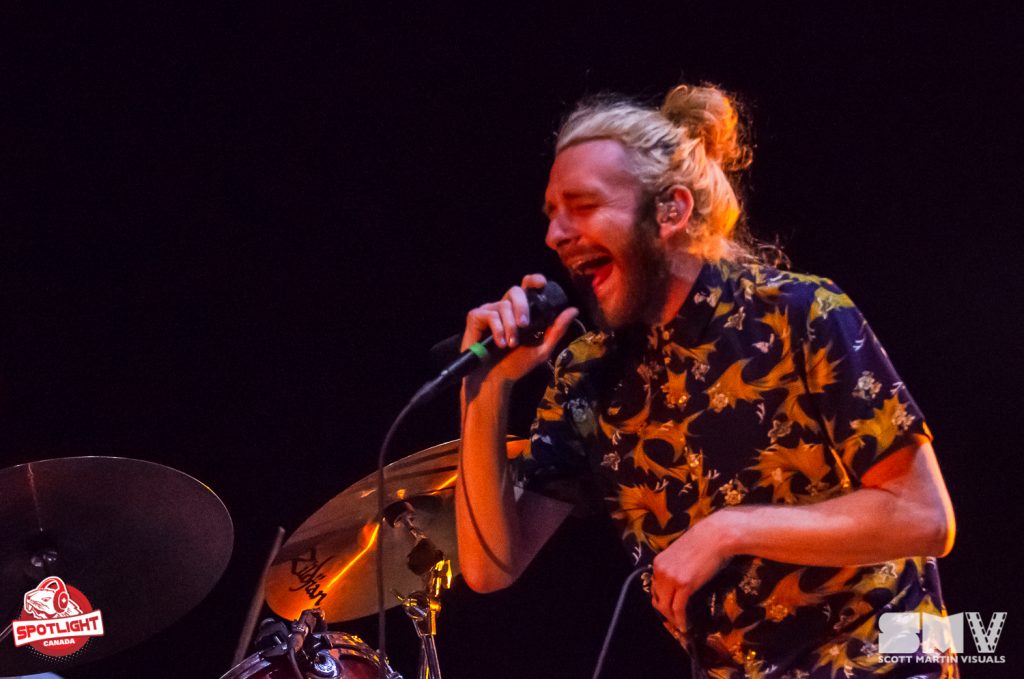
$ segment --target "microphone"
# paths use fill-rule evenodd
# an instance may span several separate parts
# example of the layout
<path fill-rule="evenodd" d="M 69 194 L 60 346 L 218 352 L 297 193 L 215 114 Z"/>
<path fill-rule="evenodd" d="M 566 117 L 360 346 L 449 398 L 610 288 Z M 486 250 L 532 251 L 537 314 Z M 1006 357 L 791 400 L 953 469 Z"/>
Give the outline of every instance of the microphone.
<path fill-rule="evenodd" d="M 500 360 L 509 350 L 495 346 L 493 336 L 489 336 L 475 343 L 447 366 L 438 376 L 426 384 L 417 392 L 412 401 L 417 403 L 431 400 L 445 389 L 457 383 L 487 360 Z M 525 289 L 528 302 L 530 323 L 527 327 L 519 329 L 520 344 L 526 346 L 537 346 L 543 339 L 543 332 L 550 326 L 561 311 L 568 307 L 568 299 L 563 289 L 556 282 L 549 282 L 542 288 Z M 451 342 L 451 338 L 434 347 L 432 353 L 440 347 Z"/>

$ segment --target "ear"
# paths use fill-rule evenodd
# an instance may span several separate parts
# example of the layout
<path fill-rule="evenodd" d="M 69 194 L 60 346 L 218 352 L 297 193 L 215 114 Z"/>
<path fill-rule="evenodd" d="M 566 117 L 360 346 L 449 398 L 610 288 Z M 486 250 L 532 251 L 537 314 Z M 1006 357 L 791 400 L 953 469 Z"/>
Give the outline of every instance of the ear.
<path fill-rule="evenodd" d="M 685 231 L 691 217 L 693 208 L 693 196 L 689 189 L 683 185 L 675 184 L 662 191 L 655 199 L 656 203 L 656 218 L 659 225 L 659 234 L 662 240 L 671 240 L 680 231 Z"/>

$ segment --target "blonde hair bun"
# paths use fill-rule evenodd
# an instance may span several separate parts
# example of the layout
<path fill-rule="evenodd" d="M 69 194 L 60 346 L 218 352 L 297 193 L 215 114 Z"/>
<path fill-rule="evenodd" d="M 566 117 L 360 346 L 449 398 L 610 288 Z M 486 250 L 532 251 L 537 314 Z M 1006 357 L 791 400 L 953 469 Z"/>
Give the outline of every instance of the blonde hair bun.
<path fill-rule="evenodd" d="M 681 85 L 669 91 L 660 110 L 620 96 L 603 96 L 582 101 L 565 120 L 556 139 L 556 154 L 575 144 L 607 138 L 619 142 L 628 153 L 632 172 L 653 208 L 653 200 L 667 188 L 677 184 L 687 187 L 693 196 L 692 212 L 684 234 L 679 236 L 679 245 L 691 253 L 710 261 L 759 258 L 753 250 L 754 242 L 744 224 L 739 191 L 740 171 L 750 164 L 752 157 L 740 122 L 742 113 L 732 96 L 713 86 L 705 84 L 700 86 Z"/>
<path fill-rule="evenodd" d="M 680 85 L 671 90 L 666 96 L 661 108 L 661 113 L 676 126 L 682 128 L 689 138 L 702 141 L 707 158 L 717 162 L 725 171 L 734 171 L 746 168 L 752 161 L 751 148 L 742 142 L 742 132 L 739 113 L 732 97 L 717 87 L 705 85 L 699 86 Z"/>

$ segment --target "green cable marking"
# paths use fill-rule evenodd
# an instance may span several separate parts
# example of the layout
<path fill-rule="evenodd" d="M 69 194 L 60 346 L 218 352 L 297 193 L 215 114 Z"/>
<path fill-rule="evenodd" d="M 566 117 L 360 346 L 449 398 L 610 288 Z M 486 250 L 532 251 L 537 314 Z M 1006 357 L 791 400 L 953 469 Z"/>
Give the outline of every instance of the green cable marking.
<path fill-rule="evenodd" d="M 477 342 L 469 346 L 469 350 L 481 360 L 486 360 L 489 355 L 487 348 L 483 346 L 480 342 Z"/>

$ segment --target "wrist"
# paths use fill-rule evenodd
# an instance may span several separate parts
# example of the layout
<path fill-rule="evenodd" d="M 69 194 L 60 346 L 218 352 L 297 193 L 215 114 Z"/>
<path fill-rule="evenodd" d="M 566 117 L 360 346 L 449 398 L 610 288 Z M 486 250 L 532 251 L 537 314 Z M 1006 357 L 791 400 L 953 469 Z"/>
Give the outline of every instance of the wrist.
<path fill-rule="evenodd" d="M 482 401 L 492 405 L 496 405 L 506 402 L 510 396 L 514 382 L 495 375 L 488 375 L 482 379 L 471 376 L 463 379 L 462 390 L 464 400 L 466 404 Z"/>
<path fill-rule="evenodd" d="M 743 554 L 749 551 L 746 547 L 746 540 L 748 536 L 748 522 L 745 512 L 732 508 L 724 508 L 708 516 L 709 529 L 712 529 L 715 547 L 722 558 L 730 558 L 738 554 Z"/>

